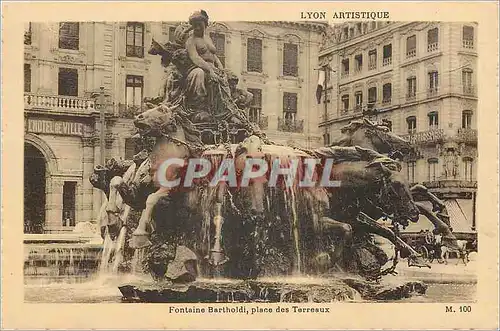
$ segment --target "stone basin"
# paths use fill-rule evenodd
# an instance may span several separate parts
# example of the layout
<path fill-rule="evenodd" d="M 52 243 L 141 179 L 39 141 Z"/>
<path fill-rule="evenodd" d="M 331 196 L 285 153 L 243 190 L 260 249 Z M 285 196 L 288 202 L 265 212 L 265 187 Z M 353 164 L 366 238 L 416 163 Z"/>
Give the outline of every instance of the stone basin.
<path fill-rule="evenodd" d="M 416 295 L 421 295 L 425 294 L 427 287 L 423 282 L 398 279 L 392 279 L 378 283 L 368 281 L 352 276 L 320 278 L 273 278 L 253 280 L 236 280 L 222 279 L 218 280 L 202 279 L 186 284 L 175 284 L 168 282 L 125 284 L 118 287 L 122 294 L 122 300 L 126 302 L 171 303 L 230 303 L 253 302 L 266 302 L 270 303 L 283 302 L 294 303 L 313 302 L 318 303 L 398 300 Z"/>

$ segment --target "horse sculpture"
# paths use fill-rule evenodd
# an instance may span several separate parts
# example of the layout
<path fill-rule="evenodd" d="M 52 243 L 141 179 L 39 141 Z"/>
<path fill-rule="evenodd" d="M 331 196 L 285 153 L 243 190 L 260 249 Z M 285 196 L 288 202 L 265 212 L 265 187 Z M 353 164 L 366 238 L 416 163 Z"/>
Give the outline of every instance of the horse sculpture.
<path fill-rule="evenodd" d="M 128 206 L 141 214 L 129 244 L 131 248 L 149 250 L 149 270 L 160 278 L 165 274 L 169 261 L 174 261 L 179 246 L 189 247 L 193 254 L 203 260 L 202 267 L 230 273 L 234 277 L 254 277 L 264 275 L 280 275 L 296 271 L 302 272 L 316 263 L 313 255 L 327 254 L 331 264 L 372 277 L 381 275 L 380 266 L 384 263 L 381 252 L 368 243 L 365 233 L 377 233 L 389 240 L 419 265 L 418 254 L 389 229 L 380 226 L 375 220 L 381 217 L 390 217 L 394 223 L 406 225 L 408 221 L 417 221 L 419 209 L 400 173 L 401 168 L 398 162 L 367 148 L 349 146 L 360 140 L 367 142 L 354 127 L 344 130 L 344 138 L 339 141 L 340 146 L 332 146 L 312 151 L 283 146 L 270 142 L 255 124 L 250 123 L 231 97 L 226 75 L 222 70 L 213 70 L 218 77 L 206 82 L 209 90 L 208 104 L 195 105 L 186 97 L 185 80 L 188 71 L 193 65 L 183 44 L 190 29 L 182 24 L 176 29 L 175 41 L 162 45 L 154 41 L 149 52 L 161 56 L 168 73 L 163 96 L 147 102 L 148 110 L 135 117 L 134 124 L 140 136 L 154 138 L 155 145 L 126 169 L 113 177 L 107 176 L 103 187 L 109 198 L 107 206 L 108 231 L 113 232 L 126 222 Z M 161 185 L 157 175 L 166 171 L 162 166 L 164 160 L 175 159 L 203 158 L 212 166 L 223 164 L 228 160 L 233 160 L 237 171 L 241 171 L 247 157 L 255 157 L 256 153 L 270 165 L 277 161 L 286 164 L 293 160 L 303 161 L 308 158 L 321 159 L 319 168 L 324 170 L 327 159 L 334 159 L 333 173 L 335 178 L 342 181 L 342 186 L 333 188 L 314 187 L 297 189 L 297 182 L 290 186 L 269 186 L 266 180 L 253 182 L 246 188 L 229 186 L 223 181 L 212 187 L 204 180 L 198 181 L 194 187 L 172 188 Z M 368 128 L 372 135 L 371 141 L 379 147 L 387 143 L 386 135 Z M 213 139 L 203 140 L 199 129 L 207 125 L 216 132 Z M 171 178 L 181 175 L 186 169 L 181 165 L 166 172 Z M 408 145 L 404 140 L 387 135 L 397 142 L 401 153 L 407 152 Z M 206 146 L 207 140 L 218 145 Z M 338 238 L 332 246 L 331 237 Z M 376 147 L 385 152 L 388 148 Z"/>

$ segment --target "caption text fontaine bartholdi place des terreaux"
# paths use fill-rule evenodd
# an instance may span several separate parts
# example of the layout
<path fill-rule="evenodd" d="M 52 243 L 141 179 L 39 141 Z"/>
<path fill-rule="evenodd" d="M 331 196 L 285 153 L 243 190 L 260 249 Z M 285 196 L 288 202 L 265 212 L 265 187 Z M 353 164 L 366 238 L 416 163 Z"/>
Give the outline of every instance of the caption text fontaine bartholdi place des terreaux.
<path fill-rule="evenodd" d="M 205 306 L 201 307 L 195 306 L 187 307 L 189 306 L 170 306 L 168 310 L 170 314 L 210 314 L 214 313 L 216 314 L 220 313 L 225 314 L 244 314 L 248 315 L 282 313 L 330 313 L 330 308 L 318 306 L 314 307 L 307 307 L 294 305 L 285 307 L 280 306 L 272 307 L 264 307 L 254 306 L 248 307 L 244 305 L 232 306 L 227 306 L 218 305 L 214 306 Z"/>

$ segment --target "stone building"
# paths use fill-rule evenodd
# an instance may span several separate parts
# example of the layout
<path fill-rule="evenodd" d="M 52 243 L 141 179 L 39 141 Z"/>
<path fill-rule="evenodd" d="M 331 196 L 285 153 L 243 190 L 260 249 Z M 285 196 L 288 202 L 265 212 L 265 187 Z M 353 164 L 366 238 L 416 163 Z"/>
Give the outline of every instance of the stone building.
<path fill-rule="evenodd" d="M 475 230 L 475 211 L 477 155 L 477 24 L 468 22 L 352 22 L 331 26 L 320 52 L 320 66 L 326 69 L 327 82 L 319 108 L 322 113 L 320 127 L 324 143 L 328 144 L 342 126 L 348 124 L 351 120 L 366 117 L 376 121 L 385 120 L 391 127 L 392 131 L 409 139 L 418 145 L 418 153 L 403 160 L 405 172 L 410 183 L 423 183 L 441 198 L 445 200 L 454 230 L 458 232 L 470 232 Z"/>
<path fill-rule="evenodd" d="M 158 96 L 163 74 L 159 56 L 148 55 L 148 50 L 152 40 L 165 41 L 173 37 L 175 23 L 163 22 L 62 22 L 58 23 L 30 23 L 25 26 L 24 50 L 25 176 L 25 232 L 69 232 L 77 222 L 96 219 L 103 200 L 102 192 L 93 188 L 88 180 L 94 166 L 110 158 L 130 158 L 138 149 L 130 138 L 133 132 L 132 117 L 141 111 L 142 99 Z M 240 78 L 240 85 L 254 94 L 254 100 L 248 116 L 254 121 L 258 122 L 272 140 L 307 147 L 321 146 L 317 109 L 314 94 L 316 87 L 319 49 L 324 25 L 309 23 L 271 22 L 262 23 L 232 22 L 211 24 L 208 31 L 216 46 L 222 62 Z M 100 125 L 105 122 L 103 133 Z"/>

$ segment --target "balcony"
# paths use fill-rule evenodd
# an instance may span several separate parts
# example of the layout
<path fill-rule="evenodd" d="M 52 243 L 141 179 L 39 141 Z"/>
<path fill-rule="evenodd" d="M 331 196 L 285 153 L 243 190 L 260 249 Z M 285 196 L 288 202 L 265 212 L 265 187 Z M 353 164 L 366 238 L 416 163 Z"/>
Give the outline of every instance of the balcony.
<path fill-rule="evenodd" d="M 357 68 L 355 69 L 354 70 L 353 75 L 357 75 L 361 74 L 362 70 L 361 68 Z"/>
<path fill-rule="evenodd" d="M 82 98 L 70 96 L 58 96 L 38 95 L 30 93 L 24 93 L 24 104 L 25 110 L 47 110 L 71 112 L 91 112 L 95 110 L 95 103 L 93 99 L 87 98 Z"/>
<path fill-rule="evenodd" d="M 354 111 L 355 112 L 361 112 L 362 110 L 362 105 L 360 104 L 356 105 L 355 104 Z"/>
<path fill-rule="evenodd" d="M 412 92 L 414 93 L 407 93 L 406 96 L 406 101 L 408 102 L 412 102 L 416 100 L 416 92 Z"/>
<path fill-rule="evenodd" d="M 25 31 L 24 34 L 24 45 L 31 45 L 32 41 L 32 35 L 31 31 Z"/>
<path fill-rule="evenodd" d="M 430 189 L 439 188 L 460 188 L 473 189 L 477 189 L 477 181 L 470 181 L 454 179 L 450 179 L 452 180 L 447 180 L 427 181 L 422 183 L 424 186 Z"/>
<path fill-rule="evenodd" d="M 387 66 L 392 64 L 392 57 L 386 57 L 388 58 L 384 58 L 383 61 L 383 66 Z"/>
<path fill-rule="evenodd" d="M 465 95 L 474 96 L 476 95 L 475 86 L 471 85 L 463 85 L 463 94 Z"/>
<path fill-rule="evenodd" d="M 457 138 L 458 142 L 461 142 L 473 144 L 477 144 L 478 139 L 477 130 L 468 128 L 459 128 L 457 134 Z"/>
<path fill-rule="evenodd" d="M 428 44 L 427 49 L 428 52 L 433 52 L 438 50 L 439 48 L 439 43 L 435 42 L 435 43 Z"/>
<path fill-rule="evenodd" d="M 427 98 L 432 98 L 437 96 L 438 94 L 438 88 L 436 87 L 432 87 L 434 88 L 429 88 L 427 91 Z"/>
<path fill-rule="evenodd" d="M 441 142 L 444 138 L 444 130 L 442 129 L 432 129 L 434 130 L 423 131 L 425 132 L 411 133 L 402 137 L 406 139 L 411 143 L 414 144 L 423 144 L 421 145 L 429 144 L 433 144 L 439 142 Z"/>
<path fill-rule="evenodd" d="M 376 63 L 371 63 L 368 65 L 368 69 L 371 70 L 375 70 L 377 66 L 376 67 Z"/>
<path fill-rule="evenodd" d="M 296 133 L 303 133 L 304 124 L 304 120 L 289 120 L 278 117 L 278 129 L 279 131 Z"/>
<path fill-rule="evenodd" d="M 470 49 L 474 49 L 474 44 L 473 40 L 463 40 L 463 48 Z"/>
<path fill-rule="evenodd" d="M 341 78 L 343 79 L 349 77 L 349 72 L 347 71 L 341 73 Z"/>
<path fill-rule="evenodd" d="M 407 59 L 412 58 L 416 56 L 416 49 L 412 49 L 412 50 L 407 51 L 406 56 Z"/>

